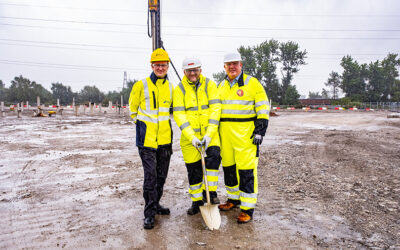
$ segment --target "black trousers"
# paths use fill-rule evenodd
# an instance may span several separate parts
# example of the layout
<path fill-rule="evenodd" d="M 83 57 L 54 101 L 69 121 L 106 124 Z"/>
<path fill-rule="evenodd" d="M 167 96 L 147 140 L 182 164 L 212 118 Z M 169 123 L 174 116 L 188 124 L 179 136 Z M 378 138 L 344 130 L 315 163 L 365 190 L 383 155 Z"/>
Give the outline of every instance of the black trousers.
<path fill-rule="evenodd" d="M 172 150 L 172 145 L 167 147 L 160 147 L 156 150 L 153 150 L 145 148 L 139 148 L 139 154 L 141 158 L 144 172 L 143 192 L 143 196 L 145 201 L 144 214 L 145 217 L 153 217 L 156 215 L 157 207 L 161 198 L 163 194 L 163 187 L 168 174 L 169 167 Z"/>

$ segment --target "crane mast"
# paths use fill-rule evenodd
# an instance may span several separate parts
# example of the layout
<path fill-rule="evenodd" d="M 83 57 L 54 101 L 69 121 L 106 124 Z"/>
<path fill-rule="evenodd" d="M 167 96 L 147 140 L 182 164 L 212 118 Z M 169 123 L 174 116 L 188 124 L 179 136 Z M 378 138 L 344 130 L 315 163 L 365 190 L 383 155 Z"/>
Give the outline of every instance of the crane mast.
<path fill-rule="evenodd" d="M 153 51 L 158 48 L 162 48 L 163 46 L 161 39 L 161 30 L 160 9 L 160 0 L 149 0 L 148 5 L 149 3 L 149 10 L 151 18 L 151 27 L 152 47 Z"/>

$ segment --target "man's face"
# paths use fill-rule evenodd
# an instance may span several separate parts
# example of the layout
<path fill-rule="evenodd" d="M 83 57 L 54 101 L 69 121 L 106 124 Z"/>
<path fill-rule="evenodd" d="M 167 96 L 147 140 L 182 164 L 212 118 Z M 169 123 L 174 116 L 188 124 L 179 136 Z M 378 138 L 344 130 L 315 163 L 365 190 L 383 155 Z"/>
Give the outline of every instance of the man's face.
<path fill-rule="evenodd" d="M 230 62 L 224 63 L 224 68 L 230 80 L 232 80 L 237 77 L 241 73 L 242 67 L 242 62 L 238 61 L 234 61 L 236 62 Z"/>
<path fill-rule="evenodd" d="M 158 62 L 153 62 L 151 65 L 153 71 L 158 78 L 164 78 L 166 75 L 169 67 L 169 63 L 166 61 L 162 61 Z"/>
<path fill-rule="evenodd" d="M 197 82 L 199 79 L 201 72 L 201 68 L 199 67 L 195 68 L 193 68 L 184 70 L 184 73 L 191 83 L 192 82 Z"/>

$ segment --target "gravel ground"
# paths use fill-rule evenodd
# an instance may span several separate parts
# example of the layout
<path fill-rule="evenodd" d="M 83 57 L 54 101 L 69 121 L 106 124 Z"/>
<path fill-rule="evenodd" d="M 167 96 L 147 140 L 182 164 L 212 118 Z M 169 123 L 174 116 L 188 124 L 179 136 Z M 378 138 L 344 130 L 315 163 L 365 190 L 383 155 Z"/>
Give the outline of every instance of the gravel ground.
<path fill-rule="evenodd" d="M 135 129 L 129 118 L 115 113 L 102 114 L 98 113 L 76 116 L 66 109 L 63 116 L 34 118 L 28 110 L 19 120 L 13 112 L 0 119 L 0 213 L 3 217 L 0 232 L 0 249 L 86 248 L 149 249 L 326 249 L 356 248 L 361 249 L 400 249 L 400 118 L 387 118 L 388 112 L 339 111 L 303 112 L 279 112 L 277 117 L 271 117 L 270 124 L 260 152 L 259 173 L 259 198 L 253 221 L 243 225 L 236 224 L 237 210 L 221 213 L 222 221 L 220 231 L 208 231 L 200 215 L 188 216 L 185 211 L 191 204 L 187 189 L 188 185 L 186 172 L 179 146 L 179 131 L 174 123 L 174 150 L 162 204 L 171 209 L 171 216 L 156 216 L 156 227 L 152 230 L 143 230 L 142 167 L 135 144 Z M 221 170 L 218 192 L 221 200 L 225 201 L 225 189 Z"/>

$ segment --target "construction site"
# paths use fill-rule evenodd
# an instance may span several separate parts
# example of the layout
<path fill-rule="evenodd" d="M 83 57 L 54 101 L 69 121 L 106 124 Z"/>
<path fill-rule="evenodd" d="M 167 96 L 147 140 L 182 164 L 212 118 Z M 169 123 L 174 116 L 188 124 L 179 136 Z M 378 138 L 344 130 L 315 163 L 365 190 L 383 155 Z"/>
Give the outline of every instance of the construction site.
<path fill-rule="evenodd" d="M 281 248 L 328 249 L 349 248 L 398 249 L 400 245 L 400 135 L 400 118 L 388 118 L 391 112 L 383 111 L 278 111 L 277 116 L 270 117 L 270 125 L 260 150 L 259 173 L 259 198 L 252 222 L 244 225 L 235 223 L 238 209 L 221 213 L 222 224 L 219 230 L 209 231 L 200 214 L 189 216 L 185 212 L 191 203 L 188 194 L 187 174 L 179 144 L 180 131 L 174 122 L 173 153 L 164 193 L 161 203 L 171 209 L 171 215 L 157 215 L 155 228 L 149 231 L 142 228 L 143 199 L 142 194 L 143 171 L 135 143 L 135 127 L 130 117 L 113 109 L 103 108 L 102 113 L 98 108 L 85 114 L 81 112 L 76 115 L 72 109 L 65 109 L 62 115 L 57 114 L 50 117 L 32 117 L 33 110 L 25 109 L 20 118 L 13 112 L 5 111 L 5 116 L 0 119 L 0 208 L 3 224 L 0 230 L 0 249 L 87 248 L 147 249 L 272 249 Z M 223 174 L 220 168 L 218 188 L 218 195 L 222 201 L 226 198 Z"/>

